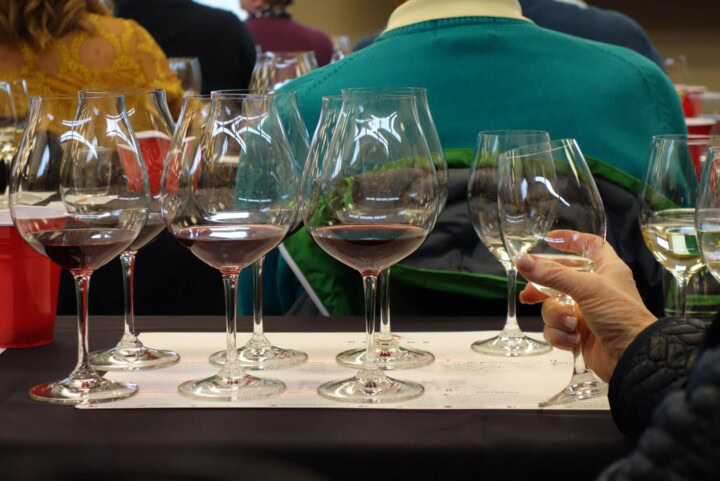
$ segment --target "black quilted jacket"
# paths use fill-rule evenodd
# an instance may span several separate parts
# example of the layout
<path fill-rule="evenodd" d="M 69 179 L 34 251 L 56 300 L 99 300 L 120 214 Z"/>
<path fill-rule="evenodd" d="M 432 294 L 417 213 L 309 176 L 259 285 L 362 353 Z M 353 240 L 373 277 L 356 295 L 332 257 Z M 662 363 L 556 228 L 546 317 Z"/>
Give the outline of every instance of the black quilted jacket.
<path fill-rule="evenodd" d="M 708 329 L 706 323 L 696 320 L 683 321 L 665 317 L 643 331 L 626 351 L 618 364 L 611 380 L 609 398 L 615 422 L 622 431 L 631 436 L 641 435 L 636 449 L 632 455 L 615 463 L 600 477 L 600 481 L 683 480 L 720 480 L 720 319 Z"/>

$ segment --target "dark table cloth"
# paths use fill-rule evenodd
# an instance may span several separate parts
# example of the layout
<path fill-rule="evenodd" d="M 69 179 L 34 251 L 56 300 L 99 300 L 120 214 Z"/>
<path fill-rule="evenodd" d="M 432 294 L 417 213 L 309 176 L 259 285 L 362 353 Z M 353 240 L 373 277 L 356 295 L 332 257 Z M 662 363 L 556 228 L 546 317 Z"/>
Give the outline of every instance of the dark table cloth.
<path fill-rule="evenodd" d="M 65 406 L 47 405 L 31 401 L 26 392 L 31 385 L 58 379 L 68 374 L 75 364 L 77 340 L 75 318 L 62 316 L 57 320 L 55 340 L 50 346 L 31 349 L 10 349 L 0 355 L 0 479 L 3 479 L 3 463 L 41 463 L 61 457 L 66 464 L 75 459 L 110 459 L 109 463 L 154 463 L 172 467 L 197 458 L 197 464 L 218 468 L 218 462 L 249 463 L 235 478 L 225 469 L 223 479 L 241 479 L 250 472 L 251 464 L 265 459 L 269 466 L 289 466 L 294 475 L 268 479 L 305 479 L 307 471 L 332 480 L 457 479 L 593 479 L 606 465 L 631 451 L 632 446 L 615 427 L 608 411 L 426 410 L 300 409 L 225 409 L 79 410 Z M 361 331 L 364 323 L 360 318 L 266 318 L 267 331 Z M 424 319 L 395 319 L 392 327 L 398 331 L 467 330 L 500 329 L 502 319 L 428 318 Z M 138 317 L 138 331 L 223 331 L 224 319 L 216 317 Z M 90 350 L 112 347 L 123 331 L 121 317 L 95 317 L 90 320 Z M 521 319 L 521 325 L 540 330 L 539 319 Z M 248 331 L 252 324 L 248 318 L 239 320 L 239 329 Z M 248 335 L 239 333 L 238 344 L 244 343 Z"/>

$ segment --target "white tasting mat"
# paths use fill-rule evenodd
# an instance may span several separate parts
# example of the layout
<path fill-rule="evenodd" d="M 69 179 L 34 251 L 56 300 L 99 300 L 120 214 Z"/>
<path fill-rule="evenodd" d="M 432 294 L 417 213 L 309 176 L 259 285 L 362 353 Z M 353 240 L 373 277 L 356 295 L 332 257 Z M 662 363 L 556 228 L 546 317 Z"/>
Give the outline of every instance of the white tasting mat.
<path fill-rule="evenodd" d="M 194 400 L 183 397 L 177 391 L 177 386 L 186 380 L 206 378 L 218 370 L 207 362 L 208 356 L 224 347 L 224 333 L 217 332 L 187 333 L 145 333 L 139 337 L 146 346 L 175 350 L 181 354 L 181 362 L 169 368 L 133 373 L 117 372 L 106 374 L 112 380 L 137 382 L 140 387 L 139 393 L 131 398 L 114 402 L 77 406 L 81 409 L 183 408 L 318 408 L 413 409 L 537 409 L 538 403 L 551 397 L 566 385 L 572 372 L 572 356 L 569 352 L 556 350 L 544 355 L 522 358 L 493 357 L 479 354 L 469 349 L 472 342 L 494 336 L 496 331 L 477 332 L 426 332 L 404 333 L 399 337 L 403 344 L 431 351 L 436 357 L 435 363 L 423 368 L 388 372 L 393 377 L 420 382 L 426 389 L 420 398 L 400 403 L 366 405 L 329 401 L 315 393 L 318 386 L 327 381 L 348 378 L 355 371 L 339 366 L 334 359 L 339 351 L 364 346 L 364 335 L 351 333 L 269 333 L 268 338 L 277 346 L 301 350 L 309 354 L 309 362 L 293 369 L 252 371 L 254 375 L 279 379 L 287 385 L 286 391 L 278 396 L 258 401 L 220 402 Z M 605 397 L 548 409 L 609 410 L 608 401 Z M 248 340 L 249 333 L 238 333 L 238 346 Z M 533 337 L 540 339 L 542 335 L 534 333 Z"/>

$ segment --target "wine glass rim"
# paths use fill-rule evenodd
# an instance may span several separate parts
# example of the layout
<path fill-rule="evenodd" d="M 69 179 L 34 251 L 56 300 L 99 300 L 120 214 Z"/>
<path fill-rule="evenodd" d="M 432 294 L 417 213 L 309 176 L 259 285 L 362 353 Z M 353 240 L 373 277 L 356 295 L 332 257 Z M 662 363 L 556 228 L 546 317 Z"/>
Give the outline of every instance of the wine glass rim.
<path fill-rule="evenodd" d="M 262 56 L 283 56 L 287 55 L 287 56 L 291 55 L 295 56 L 302 55 L 311 55 L 309 54 L 315 55 L 315 52 L 312 50 L 267 50 L 269 51 L 264 51 L 259 54 Z"/>
<path fill-rule="evenodd" d="M 341 89 L 342 94 L 358 92 L 359 93 L 371 93 L 394 92 L 401 92 L 426 93 L 428 89 L 421 87 L 416 87 L 408 86 L 406 87 L 350 87 Z"/>
<path fill-rule="evenodd" d="M 183 96 L 183 100 L 188 99 L 196 99 L 205 100 L 205 99 L 209 100 L 212 98 L 210 94 L 186 94 Z"/>
<path fill-rule="evenodd" d="M 164 89 L 146 88 L 113 88 L 107 89 L 100 88 L 96 89 L 84 89 L 77 91 L 80 98 L 118 97 L 125 97 L 141 95 L 161 95 L 165 97 L 166 93 Z"/>
<path fill-rule="evenodd" d="M 489 136 L 499 136 L 497 137 L 527 135 L 547 136 L 550 138 L 548 131 L 529 129 L 498 129 L 494 130 L 486 130 L 478 132 L 478 138 L 484 135 Z M 527 145 L 533 145 L 532 143 Z"/>
<path fill-rule="evenodd" d="M 186 56 L 174 56 L 172 57 L 168 57 L 168 61 L 176 60 L 185 61 L 191 61 L 191 62 L 196 60 L 199 61 L 199 57 L 193 56 L 194 57 Z"/>
<path fill-rule="evenodd" d="M 28 97 L 31 101 L 35 99 L 42 101 L 45 100 L 70 100 L 77 101 L 79 96 L 75 95 L 32 95 Z"/>
<path fill-rule="evenodd" d="M 711 143 L 714 141 L 720 142 L 720 135 L 714 135 L 710 134 L 706 135 L 702 134 L 665 134 L 661 135 L 657 135 L 652 137 L 653 142 L 658 141 L 675 141 L 692 142 L 692 145 L 698 145 L 707 143 Z"/>
<path fill-rule="evenodd" d="M 503 155 L 511 154 L 512 152 L 514 158 L 531 156 L 543 153 L 547 153 L 567 149 L 568 146 L 577 147 L 577 139 L 567 138 L 565 139 L 558 139 L 547 142 L 542 142 L 523 146 L 512 149 L 504 154 Z"/>

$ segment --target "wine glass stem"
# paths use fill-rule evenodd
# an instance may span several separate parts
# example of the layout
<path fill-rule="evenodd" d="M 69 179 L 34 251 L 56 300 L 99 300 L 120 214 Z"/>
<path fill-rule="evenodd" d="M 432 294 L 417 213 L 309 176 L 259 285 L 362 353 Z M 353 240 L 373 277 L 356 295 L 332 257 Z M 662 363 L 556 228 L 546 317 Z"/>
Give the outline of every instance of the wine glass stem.
<path fill-rule="evenodd" d="M 366 354 L 363 368 L 368 371 L 373 371 L 377 369 L 375 354 L 375 341 L 374 337 L 376 308 L 377 288 L 377 277 L 370 275 L 363 275 L 365 302 L 366 332 Z"/>
<path fill-rule="evenodd" d="M 124 338 L 135 337 L 134 312 L 134 271 L 136 252 L 132 251 L 125 251 L 120 256 L 123 276 L 124 296 Z"/>
<path fill-rule="evenodd" d="M 226 307 L 226 340 L 227 344 L 226 353 L 226 362 L 221 372 L 228 377 L 240 377 L 244 374 L 242 368 L 237 361 L 238 355 L 236 345 L 237 297 L 236 299 L 237 292 L 238 274 L 224 274 L 222 275 L 223 279 Z"/>
<path fill-rule="evenodd" d="M 686 295 L 688 280 L 688 276 L 683 274 L 679 274 L 675 276 L 676 280 L 676 315 L 680 318 L 685 319 L 687 318 L 686 309 Z"/>
<path fill-rule="evenodd" d="M 73 273 L 75 284 L 78 319 L 78 362 L 71 376 L 83 373 L 95 373 L 89 364 L 88 359 L 88 300 L 90 281 L 90 273 Z"/>
<path fill-rule="evenodd" d="M 573 347 L 572 351 L 574 358 L 574 369 L 573 376 L 583 374 L 587 372 L 587 370 L 582 352 L 582 342 L 580 345 Z"/>
<path fill-rule="evenodd" d="M 521 335 L 520 329 L 517 321 L 516 312 L 516 285 L 517 271 L 514 266 L 506 268 L 508 288 L 507 311 L 506 323 L 504 325 L 502 333 L 506 335 Z"/>
<path fill-rule="evenodd" d="M 253 265 L 253 337 L 264 337 L 263 314 L 263 269 L 265 256 L 261 256 Z"/>
<path fill-rule="evenodd" d="M 388 342 L 392 341 L 391 325 L 390 318 L 390 268 L 389 268 L 382 271 L 378 277 L 378 288 L 380 295 L 380 332 L 378 338 L 382 341 Z"/>

